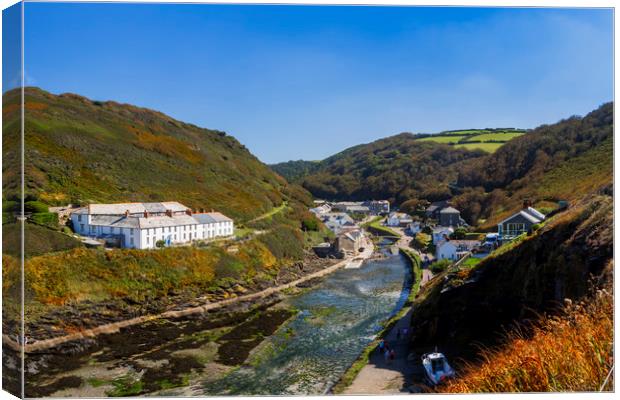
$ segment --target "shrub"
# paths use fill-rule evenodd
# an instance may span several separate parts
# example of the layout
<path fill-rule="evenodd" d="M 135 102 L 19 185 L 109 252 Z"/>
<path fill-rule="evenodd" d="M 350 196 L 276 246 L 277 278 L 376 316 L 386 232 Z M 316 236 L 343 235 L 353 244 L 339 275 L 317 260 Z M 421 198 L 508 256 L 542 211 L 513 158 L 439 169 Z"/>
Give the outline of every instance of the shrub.
<path fill-rule="evenodd" d="M 460 240 L 465 239 L 466 236 L 468 232 L 466 228 L 462 227 L 459 227 L 452 233 L 451 238 L 455 240 Z"/>
<path fill-rule="evenodd" d="M 49 208 L 46 204 L 39 201 L 29 201 L 25 202 L 24 207 L 25 212 L 36 213 L 47 213 L 49 212 Z"/>
<path fill-rule="evenodd" d="M 431 236 L 423 232 L 418 232 L 412 242 L 413 247 L 419 250 L 426 250 L 429 245 L 431 242 Z"/>
<path fill-rule="evenodd" d="M 157 248 L 161 248 L 165 247 L 165 241 L 163 240 L 157 240 L 155 244 Z"/>
<path fill-rule="evenodd" d="M 3 212 L 16 212 L 20 210 L 19 204 L 21 204 L 19 202 L 10 200 L 3 200 L 2 203 L 2 208 Z"/>
<path fill-rule="evenodd" d="M 318 231 L 319 229 L 319 222 L 315 217 L 312 217 L 302 220 L 302 229 L 305 231 Z"/>
<path fill-rule="evenodd" d="M 271 253 L 278 259 L 291 259 L 298 260 L 303 257 L 304 240 L 300 232 L 292 227 L 282 224 L 273 228 L 269 233 L 259 236 L 259 241 L 265 244 Z"/>
<path fill-rule="evenodd" d="M 452 261 L 445 259 L 441 259 L 443 260 L 438 260 L 434 262 L 430 265 L 430 270 L 434 273 L 440 273 L 446 270 L 452 263 Z"/>
<path fill-rule="evenodd" d="M 56 228 L 58 227 L 58 213 L 42 212 L 40 213 L 36 213 L 32 214 L 30 218 L 32 222 L 49 227 Z"/>

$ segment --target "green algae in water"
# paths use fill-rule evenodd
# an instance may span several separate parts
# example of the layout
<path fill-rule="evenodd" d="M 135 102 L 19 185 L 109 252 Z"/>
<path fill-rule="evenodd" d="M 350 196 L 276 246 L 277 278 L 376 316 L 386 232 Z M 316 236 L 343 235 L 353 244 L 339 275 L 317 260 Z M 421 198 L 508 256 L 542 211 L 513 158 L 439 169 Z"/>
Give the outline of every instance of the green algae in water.
<path fill-rule="evenodd" d="M 382 328 L 382 324 L 400 309 L 408 297 L 409 266 L 401 255 L 385 259 L 367 262 L 359 269 L 340 270 L 331 275 L 317 287 L 290 300 L 291 305 L 302 311 L 279 329 L 278 333 L 267 339 L 265 346 L 246 363 L 220 379 L 204 382 L 202 395 L 228 394 L 233 395 L 260 395 L 323 394 L 347 369 Z M 291 331 L 296 334 L 292 335 L 285 334 Z"/>

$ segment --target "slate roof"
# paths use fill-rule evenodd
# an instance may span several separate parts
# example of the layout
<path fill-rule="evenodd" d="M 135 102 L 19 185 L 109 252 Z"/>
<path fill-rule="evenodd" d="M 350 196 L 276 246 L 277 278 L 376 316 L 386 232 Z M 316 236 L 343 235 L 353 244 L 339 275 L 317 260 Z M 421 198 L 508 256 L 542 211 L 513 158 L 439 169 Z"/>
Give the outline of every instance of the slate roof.
<path fill-rule="evenodd" d="M 186 225 L 197 225 L 198 221 L 191 216 L 187 215 L 173 215 L 172 217 L 166 216 L 151 216 L 147 218 L 142 217 L 138 217 L 140 229 L 156 228 Z"/>
<path fill-rule="evenodd" d="M 217 222 L 227 222 L 232 221 L 232 219 L 218 212 L 213 212 L 209 213 L 205 213 Z"/>
<path fill-rule="evenodd" d="M 521 215 L 521 216 L 529 221 L 534 224 L 539 223 L 544 219 L 544 215 L 539 212 L 537 210 L 533 209 L 538 215 L 543 215 L 541 219 L 528 209 L 523 209 L 518 212 L 512 215 L 499 223 L 499 226 L 519 215 Z"/>
<path fill-rule="evenodd" d="M 193 214 L 193 218 L 197 221 L 202 224 L 208 224 L 217 222 L 212 216 L 207 213 L 199 213 L 197 214 Z"/>
<path fill-rule="evenodd" d="M 103 204 L 91 204 L 86 207 L 87 210 L 86 214 L 97 215 L 122 215 L 128 210 L 130 214 L 138 214 L 147 211 L 151 213 L 164 213 L 168 210 L 175 212 L 184 212 L 189 208 L 177 202 L 159 202 L 157 203 L 125 203 Z"/>
<path fill-rule="evenodd" d="M 443 208 L 440 212 L 440 214 L 460 214 L 460 212 L 456 209 L 452 207 L 445 207 L 447 208 Z"/>
<path fill-rule="evenodd" d="M 140 228 L 138 218 L 134 217 L 117 216 L 101 215 L 94 215 L 91 217 L 91 221 L 90 225 L 99 226 L 105 226 L 129 228 Z"/>

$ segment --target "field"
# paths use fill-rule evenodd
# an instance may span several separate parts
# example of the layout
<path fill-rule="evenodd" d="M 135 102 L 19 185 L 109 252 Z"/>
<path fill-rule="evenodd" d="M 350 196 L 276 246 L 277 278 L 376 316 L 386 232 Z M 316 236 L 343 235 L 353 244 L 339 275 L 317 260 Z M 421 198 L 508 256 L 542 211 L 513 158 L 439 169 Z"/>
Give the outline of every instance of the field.
<path fill-rule="evenodd" d="M 469 137 L 468 140 L 484 141 L 500 141 L 505 142 L 514 138 L 520 136 L 524 134 L 524 132 L 503 132 L 501 133 L 486 133 Z"/>
<path fill-rule="evenodd" d="M 458 143 L 461 140 L 467 137 L 466 135 L 455 135 L 453 136 L 432 136 L 419 139 L 421 141 L 431 141 L 439 143 L 452 144 Z"/>
<path fill-rule="evenodd" d="M 452 145 L 457 148 L 464 148 L 470 150 L 479 149 L 490 153 L 494 152 L 504 144 L 512 139 L 525 134 L 525 131 L 513 130 L 499 130 L 481 129 L 479 130 L 472 130 L 452 131 L 442 132 L 438 134 L 420 139 L 420 141 L 429 141 Z"/>
<path fill-rule="evenodd" d="M 487 152 L 492 153 L 501 147 L 505 143 L 497 142 L 492 142 L 490 143 L 467 143 L 455 144 L 454 146 L 458 148 L 465 148 L 469 150 L 479 149 Z"/>

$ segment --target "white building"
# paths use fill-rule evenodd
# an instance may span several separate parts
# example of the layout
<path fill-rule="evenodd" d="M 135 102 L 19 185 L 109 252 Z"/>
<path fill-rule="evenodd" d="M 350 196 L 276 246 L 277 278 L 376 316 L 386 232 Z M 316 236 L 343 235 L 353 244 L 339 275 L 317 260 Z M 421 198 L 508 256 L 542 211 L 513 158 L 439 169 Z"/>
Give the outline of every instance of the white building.
<path fill-rule="evenodd" d="M 158 241 L 163 241 L 166 246 L 189 243 L 195 240 L 201 240 L 233 235 L 233 220 L 218 212 L 202 213 L 193 213 L 191 209 L 177 202 L 162 202 L 160 203 L 128 203 L 106 204 L 91 204 L 75 211 L 71 215 L 74 231 L 81 235 L 94 238 L 102 238 L 108 241 L 114 241 L 119 247 L 144 249 L 155 248 Z"/>
<path fill-rule="evenodd" d="M 446 240 L 439 242 L 436 246 L 436 250 L 435 255 L 437 260 L 446 259 L 450 260 L 455 261 L 459 259 L 465 255 L 471 252 L 479 246 L 481 242 L 474 240 Z"/>
<path fill-rule="evenodd" d="M 355 222 L 348 214 L 344 213 L 325 213 L 318 216 L 327 228 L 330 229 L 333 233 L 338 234 L 344 229 L 348 229 L 357 228 L 357 224 Z"/>
<path fill-rule="evenodd" d="M 332 209 L 330 205 L 326 203 L 325 203 L 315 207 L 308 210 L 314 214 L 318 217 L 321 215 L 328 213 L 332 211 Z"/>
<path fill-rule="evenodd" d="M 407 226 L 413 222 L 412 218 L 408 215 L 404 213 L 395 212 L 391 212 L 388 217 L 386 224 L 389 226 L 395 227 L 402 226 L 406 227 Z"/>
<path fill-rule="evenodd" d="M 442 241 L 443 241 L 453 233 L 454 233 L 454 229 L 450 227 L 439 226 L 432 228 L 432 242 L 436 245 Z"/>
<path fill-rule="evenodd" d="M 457 246 L 450 241 L 441 241 L 436 247 L 435 256 L 437 260 L 441 260 L 446 259 L 454 261 L 458 260 L 457 259 Z"/>

